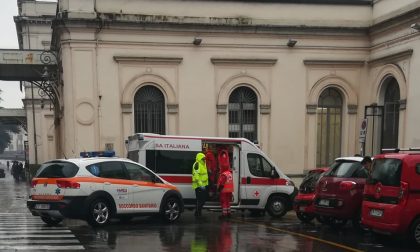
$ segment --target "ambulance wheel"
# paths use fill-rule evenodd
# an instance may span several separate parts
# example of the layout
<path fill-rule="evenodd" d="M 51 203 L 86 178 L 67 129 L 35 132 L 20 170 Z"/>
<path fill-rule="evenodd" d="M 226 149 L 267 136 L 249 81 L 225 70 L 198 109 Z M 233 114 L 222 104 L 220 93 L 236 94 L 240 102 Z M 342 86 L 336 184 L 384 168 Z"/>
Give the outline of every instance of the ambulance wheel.
<path fill-rule="evenodd" d="M 45 223 L 50 226 L 55 226 L 59 224 L 64 219 L 60 218 L 56 218 L 47 216 L 41 216 L 41 220 Z"/>
<path fill-rule="evenodd" d="M 287 210 L 288 200 L 281 196 L 273 196 L 272 198 L 271 196 L 266 206 L 267 211 L 270 215 L 270 216 L 278 218 L 284 216 L 287 212 Z"/>
<path fill-rule="evenodd" d="M 109 202 L 104 199 L 101 198 L 93 200 L 89 206 L 88 212 L 87 221 L 91 226 L 104 226 L 108 224 L 110 220 L 111 214 L 111 210 Z"/>
<path fill-rule="evenodd" d="M 299 220 L 305 223 L 311 222 L 315 217 L 315 215 L 314 214 L 310 214 L 302 212 L 296 212 L 296 215 Z"/>
<path fill-rule="evenodd" d="M 174 222 L 178 219 L 179 219 L 181 212 L 181 203 L 179 198 L 175 197 L 168 197 L 163 204 L 162 211 L 161 209 L 161 214 L 165 222 L 171 223 Z"/>
<path fill-rule="evenodd" d="M 420 218 L 417 218 L 413 223 L 411 226 L 409 236 L 409 238 L 414 245 L 418 247 L 420 247 Z"/>

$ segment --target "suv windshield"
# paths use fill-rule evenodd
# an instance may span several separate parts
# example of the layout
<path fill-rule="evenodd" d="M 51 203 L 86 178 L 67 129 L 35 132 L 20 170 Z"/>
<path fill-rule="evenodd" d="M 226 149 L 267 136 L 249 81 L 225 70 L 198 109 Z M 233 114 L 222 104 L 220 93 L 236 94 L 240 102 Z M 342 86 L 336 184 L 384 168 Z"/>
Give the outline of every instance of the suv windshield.
<path fill-rule="evenodd" d="M 42 164 L 35 177 L 40 178 L 67 178 L 74 177 L 77 173 L 79 169 L 75 164 L 67 162 L 57 161 L 53 161 L 46 163 Z"/>
<path fill-rule="evenodd" d="M 373 167 L 372 171 L 371 178 L 368 179 L 367 184 L 375 184 L 379 182 L 383 185 L 388 186 L 400 186 L 401 174 L 402 161 L 399 159 L 392 159 L 387 158 L 383 159 L 375 159 L 373 163 Z"/>
<path fill-rule="evenodd" d="M 355 161 L 341 160 L 337 160 L 339 161 L 335 161 L 331 166 L 331 169 L 324 175 L 327 177 L 337 177 L 342 178 L 361 177 L 367 177 L 367 173 L 363 171 L 363 167 L 360 162 Z"/>

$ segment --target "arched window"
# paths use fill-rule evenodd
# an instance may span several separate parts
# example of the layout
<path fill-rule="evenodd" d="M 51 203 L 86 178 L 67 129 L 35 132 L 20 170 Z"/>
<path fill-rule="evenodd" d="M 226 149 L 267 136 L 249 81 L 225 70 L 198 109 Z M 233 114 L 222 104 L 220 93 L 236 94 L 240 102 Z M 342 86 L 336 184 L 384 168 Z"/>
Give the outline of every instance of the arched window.
<path fill-rule="evenodd" d="M 247 87 L 239 87 L 234 90 L 231 94 L 229 98 L 229 137 L 244 137 L 252 141 L 257 141 L 257 97 L 254 91 Z"/>
<path fill-rule="evenodd" d="M 139 89 L 136 93 L 134 99 L 134 110 L 135 132 L 150 133 L 165 134 L 165 99 L 161 91 L 157 88 L 151 85 L 147 85 Z"/>
<path fill-rule="evenodd" d="M 343 101 L 340 92 L 334 88 L 328 88 L 322 92 L 319 98 L 317 110 L 317 167 L 324 167 L 330 165 L 335 159 L 341 155 L 341 145 L 342 113 Z"/>
<path fill-rule="evenodd" d="M 384 116 L 382 136 L 382 144 L 381 148 L 397 148 L 398 146 L 399 117 L 399 107 L 400 93 L 399 86 L 395 78 L 391 77 L 386 80 L 384 99 Z"/>

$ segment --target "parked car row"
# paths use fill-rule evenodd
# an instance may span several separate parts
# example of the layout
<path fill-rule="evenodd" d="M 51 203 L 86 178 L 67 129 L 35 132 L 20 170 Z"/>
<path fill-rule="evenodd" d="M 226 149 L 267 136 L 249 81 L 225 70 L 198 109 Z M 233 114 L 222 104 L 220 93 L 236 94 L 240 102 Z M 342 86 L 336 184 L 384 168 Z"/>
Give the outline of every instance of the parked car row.
<path fill-rule="evenodd" d="M 405 236 L 416 245 L 420 246 L 420 156 L 419 149 L 399 149 L 385 150 L 385 154 L 375 155 L 370 175 L 361 164 L 362 157 L 337 158 L 330 168 L 321 168 L 310 171 L 305 178 L 300 186 L 299 193 L 295 199 L 294 208 L 299 219 L 305 223 L 315 218 L 320 222 L 336 227 L 341 227 L 351 220 L 354 227 L 368 229 L 376 233 L 391 235 L 396 234 Z"/>

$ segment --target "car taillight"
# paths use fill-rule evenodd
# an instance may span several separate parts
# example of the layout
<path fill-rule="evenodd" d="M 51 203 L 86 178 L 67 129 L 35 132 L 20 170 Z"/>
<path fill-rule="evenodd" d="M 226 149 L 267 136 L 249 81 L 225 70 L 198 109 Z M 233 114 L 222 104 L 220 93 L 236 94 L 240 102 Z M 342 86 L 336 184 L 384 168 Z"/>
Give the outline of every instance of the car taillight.
<path fill-rule="evenodd" d="M 350 191 L 356 187 L 356 183 L 352 181 L 342 181 L 339 185 L 339 189 L 342 191 Z"/>
<path fill-rule="evenodd" d="M 401 204 L 405 204 L 407 202 L 408 196 L 408 190 L 409 186 L 408 183 L 404 182 L 401 182 L 399 197 L 398 196 L 400 203 Z"/>
<path fill-rule="evenodd" d="M 59 188 L 68 189 L 78 189 L 80 188 L 80 184 L 79 183 L 65 180 L 57 180 L 56 183 Z"/>
<path fill-rule="evenodd" d="M 34 188 L 35 188 L 36 184 L 37 186 L 38 181 L 36 180 L 32 180 L 31 183 L 31 187 Z"/>

